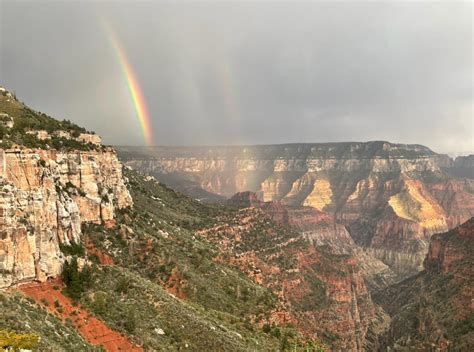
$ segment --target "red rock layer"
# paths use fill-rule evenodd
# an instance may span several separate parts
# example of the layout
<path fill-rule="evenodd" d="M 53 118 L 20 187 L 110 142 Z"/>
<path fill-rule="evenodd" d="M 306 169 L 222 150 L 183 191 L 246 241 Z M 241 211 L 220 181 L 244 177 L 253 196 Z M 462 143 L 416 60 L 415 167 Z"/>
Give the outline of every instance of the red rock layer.
<path fill-rule="evenodd" d="M 101 321 L 94 317 L 86 310 L 78 306 L 74 306 L 71 300 L 62 294 L 61 290 L 63 286 L 59 280 L 43 282 L 44 283 L 31 283 L 18 286 L 18 289 L 27 296 L 32 298 L 39 304 L 44 306 L 47 302 L 46 308 L 64 322 L 68 319 L 72 322 L 76 329 L 84 338 L 88 342 L 93 345 L 100 345 L 107 351 L 111 352 L 128 351 L 143 351 L 143 349 L 133 343 L 124 336 L 117 332 L 111 329 Z"/>

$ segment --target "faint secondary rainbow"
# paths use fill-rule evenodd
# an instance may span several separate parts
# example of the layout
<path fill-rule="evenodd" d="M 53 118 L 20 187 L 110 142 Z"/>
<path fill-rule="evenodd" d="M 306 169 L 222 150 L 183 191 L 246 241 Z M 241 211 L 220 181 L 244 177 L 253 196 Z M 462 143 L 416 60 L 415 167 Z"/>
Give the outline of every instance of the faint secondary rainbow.
<path fill-rule="evenodd" d="M 136 113 L 143 135 L 147 145 L 153 145 L 153 133 L 150 118 L 142 91 L 140 87 L 134 71 L 127 57 L 124 49 L 115 33 L 109 24 L 104 20 L 104 24 L 110 41 L 113 47 L 124 74 L 128 88 Z"/>

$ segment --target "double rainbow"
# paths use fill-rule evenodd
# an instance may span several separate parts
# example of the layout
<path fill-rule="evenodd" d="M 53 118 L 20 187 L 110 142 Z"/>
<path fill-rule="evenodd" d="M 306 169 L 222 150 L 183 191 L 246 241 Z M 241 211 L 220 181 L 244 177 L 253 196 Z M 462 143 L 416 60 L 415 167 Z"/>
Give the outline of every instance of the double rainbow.
<path fill-rule="evenodd" d="M 104 21 L 107 34 L 115 52 L 123 72 L 134 107 L 145 141 L 149 146 L 153 145 L 153 133 L 150 116 L 149 116 L 143 93 L 140 87 L 134 71 L 126 55 L 124 48 L 110 25 Z"/>

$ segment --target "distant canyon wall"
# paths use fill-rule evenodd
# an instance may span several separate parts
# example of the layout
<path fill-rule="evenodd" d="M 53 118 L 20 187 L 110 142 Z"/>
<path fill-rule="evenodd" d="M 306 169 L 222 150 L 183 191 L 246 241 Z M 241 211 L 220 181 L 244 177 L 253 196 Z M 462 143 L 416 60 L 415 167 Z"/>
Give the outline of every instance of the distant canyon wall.
<path fill-rule="evenodd" d="M 424 257 L 428 249 L 429 239 L 432 234 L 445 231 L 465 221 L 474 215 L 474 179 L 456 177 L 446 171 L 454 168 L 456 163 L 446 155 L 440 155 L 423 146 L 399 144 L 378 141 L 363 143 L 342 143 L 209 147 L 162 147 L 152 148 L 126 147 L 118 148 L 119 155 L 126 164 L 136 169 L 153 175 L 170 186 L 198 199 L 203 193 L 229 197 L 238 192 L 253 191 L 262 201 L 278 201 L 290 206 L 308 206 L 329 214 L 346 226 L 355 242 L 391 267 L 401 279 L 421 270 Z"/>

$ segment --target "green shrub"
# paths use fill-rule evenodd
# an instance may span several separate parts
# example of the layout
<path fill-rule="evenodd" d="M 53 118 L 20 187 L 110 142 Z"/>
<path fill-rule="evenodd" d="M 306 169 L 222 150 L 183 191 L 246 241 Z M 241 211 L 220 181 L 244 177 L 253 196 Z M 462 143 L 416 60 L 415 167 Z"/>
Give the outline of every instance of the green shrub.
<path fill-rule="evenodd" d="M 82 244 L 72 243 L 70 245 L 66 245 L 66 244 L 61 243 L 59 244 L 61 252 L 67 255 L 77 256 L 81 257 L 85 256 L 85 248 Z"/>
<path fill-rule="evenodd" d="M 91 268 L 87 265 L 83 267 L 82 271 L 78 270 L 77 258 L 75 256 L 70 263 L 66 261 L 64 264 L 62 274 L 62 278 L 66 286 L 63 292 L 74 300 L 80 299 L 83 293 L 90 285 L 92 280 L 91 277 Z"/>
<path fill-rule="evenodd" d="M 127 293 L 129 289 L 130 284 L 130 280 L 128 278 L 124 276 L 125 277 L 120 277 L 120 278 L 117 283 L 115 288 L 116 292 L 121 293 Z"/>

